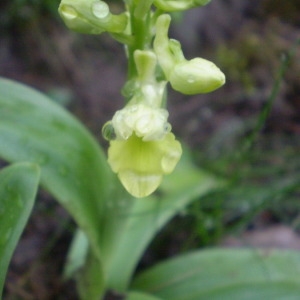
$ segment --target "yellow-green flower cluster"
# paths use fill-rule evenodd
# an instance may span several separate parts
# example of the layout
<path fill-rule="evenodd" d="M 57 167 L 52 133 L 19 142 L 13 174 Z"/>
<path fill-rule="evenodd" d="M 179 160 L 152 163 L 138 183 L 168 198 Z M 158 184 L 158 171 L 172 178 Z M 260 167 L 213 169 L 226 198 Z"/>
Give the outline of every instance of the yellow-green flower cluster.
<path fill-rule="evenodd" d="M 66 25 L 71 29 L 80 33 L 97 34 L 108 32 L 117 40 L 125 45 L 128 62 L 128 80 L 123 90 L 127 103 L 125 107 L 115 112 L 111 120 L 104 125 L 102 131 L 104 136 L 110 143 L 108 151 L 108 162 L 128 192 L 136 197 L 144 197 L 149 195 L 157 189 L 164 175 L 172 172 L 179 160 L 182 152 L 181 146 L 171 131 L 171 126 L 168 120 L 169 114 L 165 107 L 166 101 L 166 86 L 168 82 L 174 90 L 187 95 L 212 92 L 225 83 L 225 76 L 215 64 L 202 58 L 186 59 L 182 51 L 180 42 L 169 38 L 168 34 L 171 18 L 166 12 L 182 11 L 193 7 L 206 5 L 211 0 L 124 0 L 126 10 L 120 14 L 113 14 L 105 1 L 97 0 L 62 0 L 59 8 L 59 12 Z"/>

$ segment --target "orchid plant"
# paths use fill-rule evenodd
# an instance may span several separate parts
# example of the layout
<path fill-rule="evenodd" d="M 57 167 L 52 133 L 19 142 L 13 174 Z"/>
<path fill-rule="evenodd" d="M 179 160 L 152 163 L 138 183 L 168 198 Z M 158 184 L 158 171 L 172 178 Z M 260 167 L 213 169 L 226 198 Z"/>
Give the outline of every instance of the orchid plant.
<path fill-rule="evenodd" d="M 0 79 L 0 157 L 13 164 L 0 171 L 0 289 L 2 288 L 9 261 L 32 208 L 38 185 L 48 190 L 69 213 L 78 225 L 66 262 L 64 277 L 76 279 L 79 297 L 83 300 L 93 300 L 106 299 L 106 295 L 117 294 L 122 298 L 131 300 L 254 299 L 270 298 L 276 290 L 277 295 L 290 295 L 295 300 L 300 295 L 299 274 L 300 262 L 299 255 L 288 251 L 285 257 L 275 251 L 266 256 L 263 251 L 210 249 L 184 254 L 136 274 L 137 266 L 145 250 L 156 234 L 170 219 L 192 202 L 224 185 L 225 180 L 200 170 L 192 163 L 187 149 L 183 148 L 172 132 L 172 127 L 168 120 L 167 99 L 167 90 L 168 83 L 175 91 L 188 95 L 213 92 L 225 83 L 225 76 L 215 64 L 203 58 L 186 59 L 182 51 L 180 42 L 169 37 L 171 13 L 209 4 L 210 0 L 124 0 L 124 13 L 113 14 L 105 1 L 93 0 L 62 0 L 59 9 L 59 14 L 70 29 L 80 33 L 96 35 L 106 31 L 117 41 L 124 45 L 128 64 L 128 76 L 122 92 L 126 102 L 102 128 L 102 134 L 109 143 L 108 160 L 95 139 L 80 122 L 46 96 L 24 85 L 5 79 Z"/>

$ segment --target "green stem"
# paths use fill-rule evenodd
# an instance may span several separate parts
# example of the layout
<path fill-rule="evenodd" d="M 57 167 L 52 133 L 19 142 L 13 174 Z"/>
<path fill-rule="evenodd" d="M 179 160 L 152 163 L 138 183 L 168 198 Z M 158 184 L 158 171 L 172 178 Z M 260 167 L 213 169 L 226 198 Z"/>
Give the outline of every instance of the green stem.
<path fill-rule="evenodd" d="M 136 18 L 139 19 L 143 19 L 147 14 L 150 11 L 153 0 L 143 0 L 139 2 L 134 13 Z"/>
<path fill-rule="evenodd" d="M 152 38 L 151 31 L 151 17 L 150 6 L 148 10 L 144 9 L 151 5 L 152 1 L 146 1 L 146 4 L 141 5 L 141 2 L 137 4 L 131 2 L 128 6 L 129 8 L 130 15 L 131 33 L 134 40 L 132 44 L 128 45 L 128 80 L 134 79 L 137 75 L 137 71 L 134 60 L 134 51 L 138 49 L 143 50 L 149 48 L 151 43 Z"/>

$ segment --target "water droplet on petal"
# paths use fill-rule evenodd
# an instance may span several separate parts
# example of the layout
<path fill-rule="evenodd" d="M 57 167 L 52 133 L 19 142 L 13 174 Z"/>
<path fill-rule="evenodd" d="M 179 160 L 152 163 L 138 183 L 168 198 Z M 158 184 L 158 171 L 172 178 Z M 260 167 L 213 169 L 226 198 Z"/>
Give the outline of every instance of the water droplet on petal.
<path fill-rule="evenodd" d="M 128 112 L 133 113 L 137 111 L 138 111 L 139 106 L 137 105 L 132 105 L 127 107 L 128 111 Z"/>
<path fill-rule="evenodd" d="M 169 133 L 171 131 L 172 127 L 170 123 L 166 123 L 164 126 L 164 131 L 165 133 Z"/>
<path fill-rule="evenodd" d="M 193 76 L 188 76 L 187 78 L 187 82 L 192 84 L 193 83 L 195 82 L 195 77 Z"/>
<path fill-rule="evenodd" d="M 92 12 L 96 18 L 102 19 L 108 16 L 110 12 L 109 9 L 109 7 L 105 2 L 101 1 L 96 1 L 98 2 L 94 2 L 92 6 Z"/>
<path fill-rule="evenodd" d="M 102 128 L 102 134 L 103 138 L 109 141 L 117 139 L 116 138 L 116 134 L 113 126 L 111 121 L 110 121 L 106 123 L 105 123 L 103 127 Z"/>
<path fill-rule="evenodd" d="M 61 6 L 60 10 L 63 16 L 67 19 L 71 20 L 77 18 L 78 14 L 76 10 L 71 6 L 67 5 L 62 5 L 64 6 Z"/>

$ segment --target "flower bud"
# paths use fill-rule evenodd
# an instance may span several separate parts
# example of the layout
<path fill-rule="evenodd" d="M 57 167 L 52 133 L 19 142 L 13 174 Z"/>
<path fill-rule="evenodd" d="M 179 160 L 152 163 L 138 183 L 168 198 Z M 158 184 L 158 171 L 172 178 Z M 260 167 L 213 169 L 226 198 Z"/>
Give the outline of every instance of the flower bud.
<path fill-rule="evenodd" d="M 200 58 L 194 58 L 194 59 L 176 64 L 170 73 L 170 78 L 169 76 L 170 83 L 173 89 L 182 93 L 189 95 L 212 92 L 222 86 L 225 82 L 225 76 L 217 66 L 213 63 L 207 60 Z"/>
<path fill-rule="evenodd" d="M 173 89 L 182 93 L 190 95 L 211 92 L 222 86 L 225 82 L 225 76 L 219 68 L 213 63 L 207 60 L 200 58 L 195 58 L 191 60 L 186 60 L 181 48 L 180 42 L 168 38 L 168 31 L 171 19 L 169 15 L 163 14 L 157 19 L 156 26 L 157 33 L 154 42 L 154 48 L 160 65 L 164 73 L 166 78 L 170 83 Z"/>
<path fill-rule="evenodd" d="M 180 11 L 186 10 L 191 8 L 199 6 L 203 6 L 209 3 L 212 0 L 154 0 L 154 5 L 158 8 L 163 10 L 167 12 Z"/>
<path fill-rule="evenodd" d="M 59 7 L 59 13 L 68 28 L 69 28 L 80 33 L 93 34 L 99 34 L 105 31 L 115 33 L 119 33 L 124 31 L 126 27 L 128 22 L 128 18 L 125 14 L 115 15 L 110 13 L 109 7 L 106 2 L 97 0 L 62 0 Z"/>

